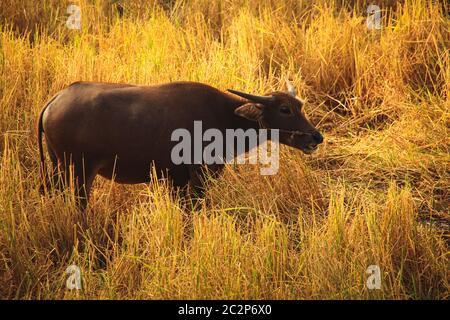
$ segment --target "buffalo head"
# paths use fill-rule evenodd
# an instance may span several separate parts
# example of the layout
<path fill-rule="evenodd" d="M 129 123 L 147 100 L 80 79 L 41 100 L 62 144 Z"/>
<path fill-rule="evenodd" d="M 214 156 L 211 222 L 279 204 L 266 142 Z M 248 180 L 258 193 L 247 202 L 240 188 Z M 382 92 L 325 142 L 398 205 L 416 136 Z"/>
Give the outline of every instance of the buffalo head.
<path fill-rule="evenodd" d="M 250 101 L 235 110 L 235 114 L 253 121 L 258 121 L 263 128 L 276 129 L 280 129 L 280 143 L 302 150 L 304 153 L 311 154 L 316 150 L 319 144 L 323 142 L 323 137 L 319 131 L 311 124 L 305 116 L 302 110 L 304 101 L 297 97 L 295 89 L 289 80 L 286 78 L 287 92 L 278 91 L 262 96 L 244 93 L 234 90 L 227 90 Z"/>

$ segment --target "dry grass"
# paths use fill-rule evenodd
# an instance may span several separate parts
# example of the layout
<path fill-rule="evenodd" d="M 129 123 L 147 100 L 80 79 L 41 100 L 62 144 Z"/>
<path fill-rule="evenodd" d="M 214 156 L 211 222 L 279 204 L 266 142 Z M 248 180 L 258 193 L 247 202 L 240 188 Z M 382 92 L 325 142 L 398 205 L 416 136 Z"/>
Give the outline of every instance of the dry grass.
<path fill-rule="evenodd" d="M 450 193 L 449 155 L 450 25 L 444 4 L 422 0 L 382 2 L 383 16 L 382 31 L 368 30 L 365 23 L 366 1 L 303 1 L 127 1 L 121 18 L 106 1 L 78 1 L 83 13 L 82 29 L 77 31 L 64 28 L 66 1 L 48 0 L 37 6 L 34 1 L 4 1 L 0 5 L 0 133 L 0 297 L 10 299 L 174 298 L 373 299 L 449 299 L 448 237 Z M 325 133 L 326 141 L 317 154 L 308 157 L 282 146 L 281 170 L 276 176 L 262 177 L 254 166 L 227 167 L 224 176 L 210 183 L 205 206 L 187 215 L 160 180 L 148 185 L 122 186 L 97 178 L 90 210 L 83 218 L 76 212 L 70 193 L 39 196 L 38 154 L 34 129 L 37 116 L 48 97 L 73 81 L 86 80 L 150 84 L 178 80 L 195 80 L 219 87 L 261 92 L 283 88 L 282 78 L 287 72 L 308 102 L 307 112 Z M 83 289 L 75 292 L 65 289 L 66 267 L 74 263 L 82 268 Z M 382 289 L 366 289 L 366 268 L 375 263 L 382 269 Z M 79 224 L 90 226 L 81 231 Z"/>

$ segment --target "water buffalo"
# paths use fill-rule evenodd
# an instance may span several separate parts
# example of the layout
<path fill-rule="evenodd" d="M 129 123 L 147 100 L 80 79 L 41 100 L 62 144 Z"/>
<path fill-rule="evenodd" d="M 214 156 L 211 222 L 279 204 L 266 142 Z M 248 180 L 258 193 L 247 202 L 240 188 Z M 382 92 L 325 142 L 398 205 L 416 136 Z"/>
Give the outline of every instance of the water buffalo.
<path fill-rule="evenodd" d="M 56 94 L 43 108 L 38 121 L 38 137 L 41 167 L 44 179 L 44 189 L 48 184 L 42 141 L 44 135 L 52 165 L 52 175 L 55 186 L 60 186 L 62 181 L 67 181 L 68 164 L 73 165 L 73 174 L 80 206 L 85 208 L 93 181 L 97 174 L 120 183 L 132 184 L 148 182 L 150 178 L 150 170 L 152 163 L 157 174 L 169 178 L 174 187 L 182 188 L 190 184 L 196 192 L 201 192 L 204 167 L 201 163 L 189 164 L 174 164 L 171 158 L 171 151 L 176 143 L 170 139 L 173 131 L 183 127 L 192 133 L 194 121 L 201 121 L 204 129 L 215 128 L 223 132 L 229 128 L 246 130 L 252 128 L 280 129 L 279 136 L 280 143 L 299 149 L 306 153 L 312 153 L 323 140 L 322 134 L 305 118 L 302 112 L 303 101 L 296 97 L 295 89 L 287 79 L 288 92 L 276 91 L 263 96 L 248 94 L 232 90 L 224 92 L 205 84 L 192 82 L 176 82 L 151 86 L 86 82 L 76 82 Z M 218 173 L 223 168 L 223 164 L 206 165 L 209 172 Z"/>

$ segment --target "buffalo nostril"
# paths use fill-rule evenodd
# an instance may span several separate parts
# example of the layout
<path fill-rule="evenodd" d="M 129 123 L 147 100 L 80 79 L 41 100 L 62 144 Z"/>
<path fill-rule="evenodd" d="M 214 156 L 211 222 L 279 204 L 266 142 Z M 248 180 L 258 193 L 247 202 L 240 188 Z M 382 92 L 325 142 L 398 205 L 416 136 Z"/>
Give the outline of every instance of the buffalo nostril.
<path fill-rule="evenodd" d="M 313 133 L 312 136 L 316 143 L 317 142 L 319 144 L 323 142 L 323 137 L 320 133 L 320 132 L 317 131 Z"/>

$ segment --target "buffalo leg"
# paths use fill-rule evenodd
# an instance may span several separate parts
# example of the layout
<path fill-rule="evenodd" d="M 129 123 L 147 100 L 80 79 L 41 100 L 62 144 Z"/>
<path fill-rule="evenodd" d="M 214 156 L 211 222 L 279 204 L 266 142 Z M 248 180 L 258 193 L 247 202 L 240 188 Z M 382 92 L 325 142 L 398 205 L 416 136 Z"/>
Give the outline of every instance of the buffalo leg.
<path fill-rule="evenodd" d="M 189 175 L 189 181 L 190 195 L 193 201 L 193 205 L 195 206 L 202 197 L 203 199 L 204 193 L 204 182 L 205 174 L 204 170 L 206 170 L 200 165 L 193 165 L 188 167 Z"/>
<path fill-rule="evenodd" d="M 46 138 L 47 146 L 47 150 L 49 157 L 51 161 L 51 165 L 50 170 L 45 172 L 45 175 L 41 184 L 40 189 L 41 194 L 45 194 L 45 190 L 50 190 L 54 188 L 60 191 L 62 191 L 64 187 L 65 178 L 64 174 L 65 170 L 65 165 L 62 161 L 60 162 L 56 154 L 49 144 Z"/>
<path fill-rule="evenodd" d="M 205 186 L 208 182 L 208 180 L 215 179 L 219 176 L 223 169 L 223 165 L 217 164 L 205 166 L 198 165 L 194 165 L 189 167 L 189 172 L 190 184 L 192 189 L 192 193 L 197 197 L 203 197 L 205 192 Z"/>
<path fill-rule="evenodd" d="M 205 187 L 209 180 L 217 179 L 222 171 L 223 171 L 224 165 L 220 164 L 213 164 L 208 166 L 202 165 L 195 165 L 189 167 L 190 186 L 191 195 L 193 202 L 194 208 L 198 204 L 200 199 L 204 198 L 205 192 Z"/>
<path fill-rule="evenodd" d="M 85 159 L 81 159 L 73 162 L 74 172 L 74 180 L 75 194 L 78 208 L 82 211 L 85 211 L 88 203 L 91 188 L 96 175 L 97 175 L 98 171 L 94 165 L 90 163 Z"/>
<path fill-rule="evenodd" d="M 48 153 L 51 161 L 52 166 L 51 171 L 51 180 L 53 184 L 52 186 L 56 189 L 60 191 L 64 190 L 64 184 L 66 180 L 65 176 L 66 172 L 66 165 L 63 161 L 59 162 L 56 154 L 51 148 L 47 142 L 48 149 Z"/>

